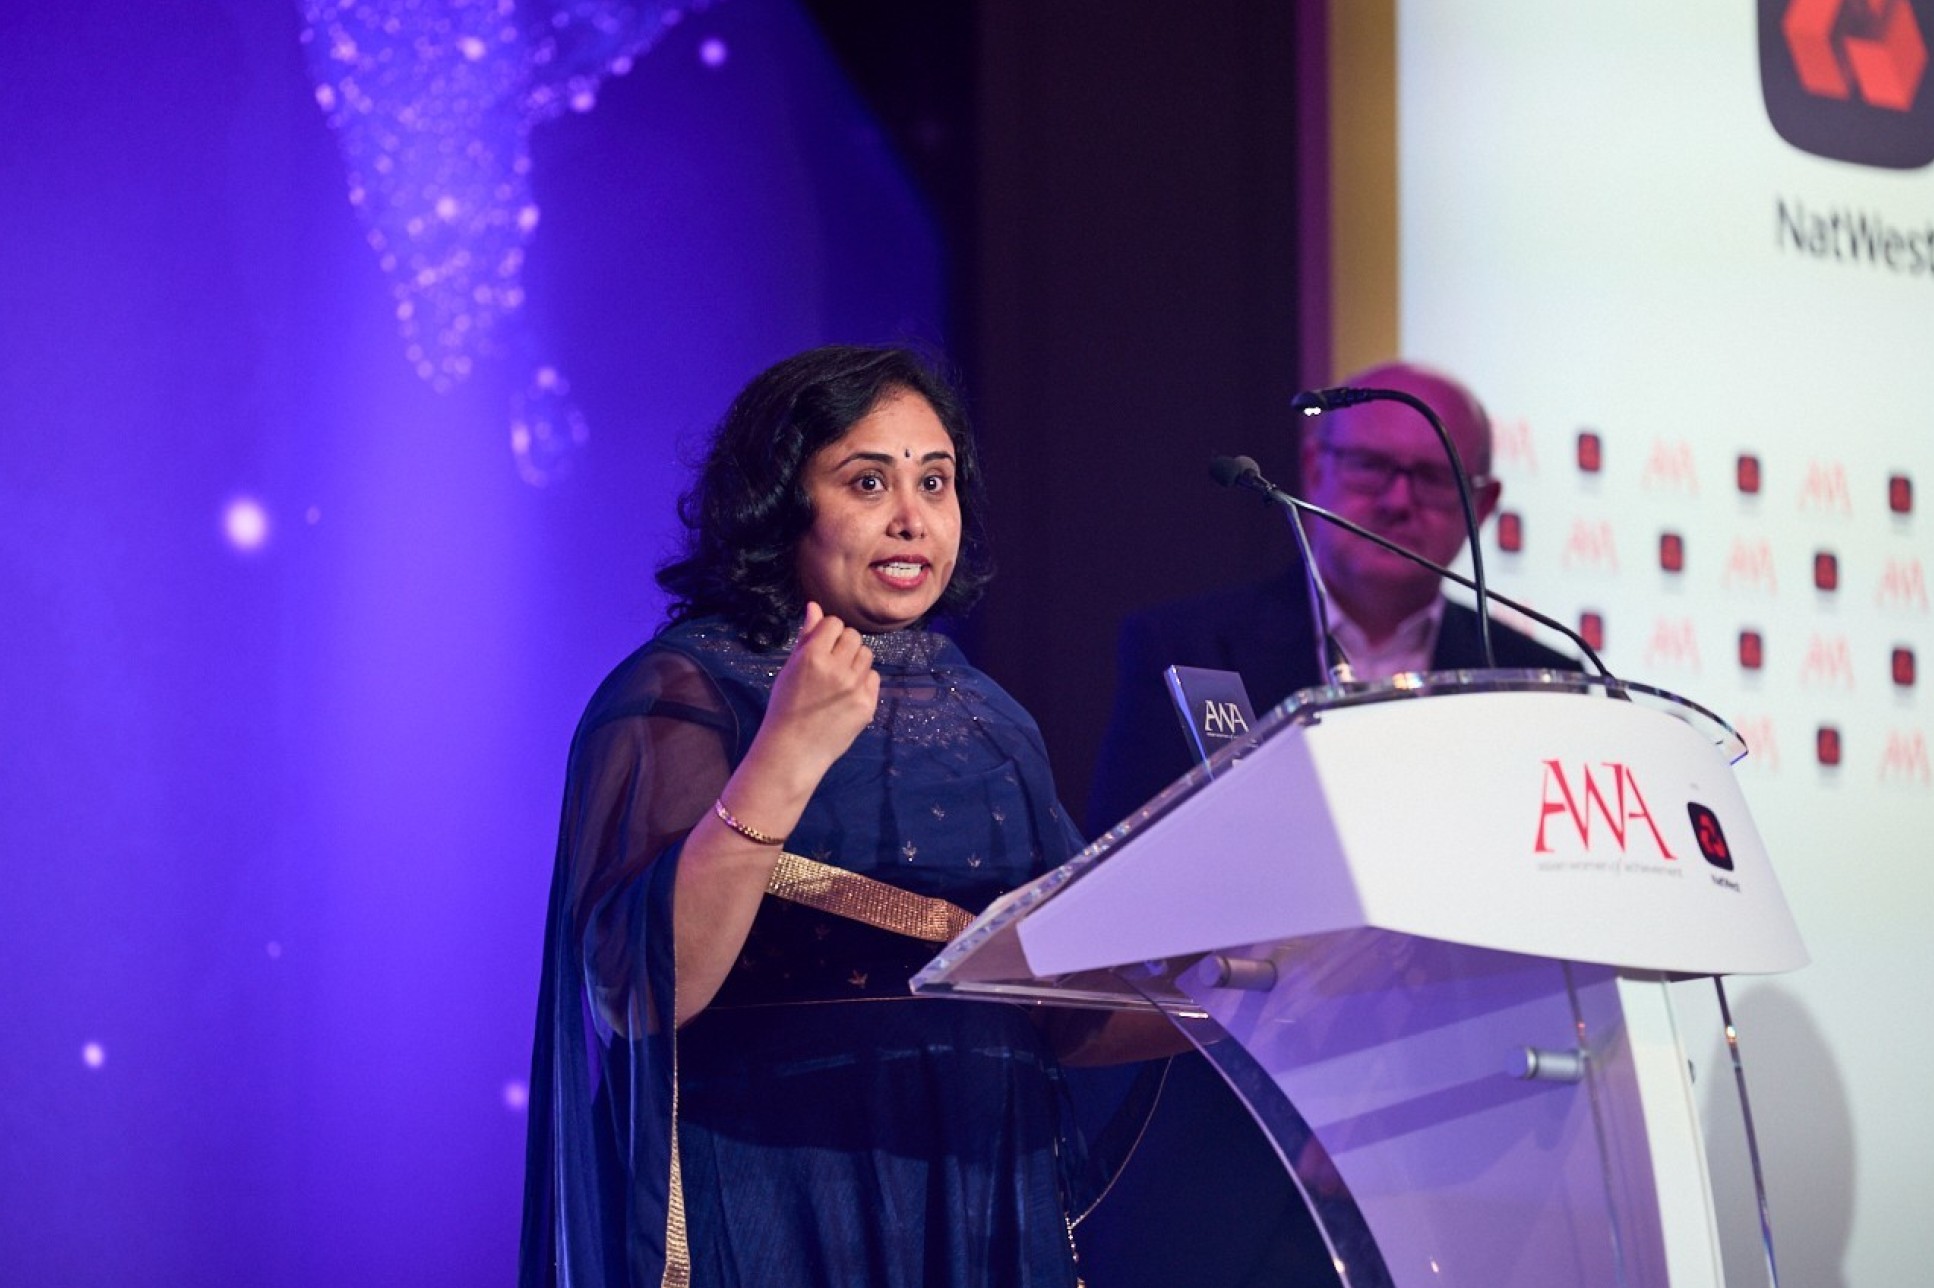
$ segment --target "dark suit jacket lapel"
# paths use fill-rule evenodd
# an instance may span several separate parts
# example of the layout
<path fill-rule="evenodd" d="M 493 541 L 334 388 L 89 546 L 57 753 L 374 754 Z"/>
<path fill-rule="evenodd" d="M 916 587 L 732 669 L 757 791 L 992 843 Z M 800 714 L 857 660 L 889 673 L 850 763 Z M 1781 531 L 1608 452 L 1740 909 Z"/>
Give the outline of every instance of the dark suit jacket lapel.
<path fill-rule="evenodd" d="M 1475 612 L 1458 604 L 1447 602 L 1432 657 L 1432 670 L 1448 670 L 1480 667 L 1484 665 L 1482 641 Z M 1502 629 L 1493 624 L 1494 632 Z"/>
<path fill-rule="evenodd" d="M 1245 608 L 1243 619 L 1220 623 L 1221 644 L 1232 665 L 1244 678 L 1252 702 L 1260 714 L 1296 690 L 1322 682 L 1314 651 L 1315 643 L 1306 593 L 1299 572 L 1258 585 L 1252 607 Z"/>

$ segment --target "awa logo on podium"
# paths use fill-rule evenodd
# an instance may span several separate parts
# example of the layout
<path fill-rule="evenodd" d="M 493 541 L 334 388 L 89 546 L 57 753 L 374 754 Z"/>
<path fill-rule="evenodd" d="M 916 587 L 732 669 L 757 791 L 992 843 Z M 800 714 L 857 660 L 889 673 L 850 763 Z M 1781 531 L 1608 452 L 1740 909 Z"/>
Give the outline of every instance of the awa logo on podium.
<path fill-rule="evenodd" d="M 1595 853 L 1601 840 L 1624 856 L 1628 853 L 1628 841 L 1636 836 L 1648 836 L 1660 859 L 1676 861 L 1644 797 L 1632 768 L 1621 762 L 1573 765 L 1569 771 L 1561 760 L 1544 760 L 1539 815 L 1533 854 L 1554 854 L 1553 836 L 1564 831 L 1563 822 L 1553 828 L 1554 817 L 1563 819 L 1576 834 L 1577 850 L 1586 855 Z M 1594 816 L 1602 826 L 1594 836 Z M 1645 825 L 1641 834 L 1633 826 L 1636 822 Z"/>
<path fill-rule="evenodd" d="M 1928 34 L 1934 31 L 1934 0 L 1760 0 L 1758 37 L 1762 92 L 1768 117 L 1778 134 L 1797 149 L 1828 158 L 1883 168 L 1915 169 L 1934 161 L 1934 89 L 1930 89 Z"/>

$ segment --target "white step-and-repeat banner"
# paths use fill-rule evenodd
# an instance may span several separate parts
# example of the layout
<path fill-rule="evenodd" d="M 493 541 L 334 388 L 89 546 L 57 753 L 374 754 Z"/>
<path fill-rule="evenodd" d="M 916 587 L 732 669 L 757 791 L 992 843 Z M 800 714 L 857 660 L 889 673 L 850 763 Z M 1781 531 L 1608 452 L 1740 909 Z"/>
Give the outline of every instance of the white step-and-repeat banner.
<path fill-rule="evenodd" d="M 1783 1282 L 1801 1285 L 1919 1283 L 1934 1260 L 1934 1224 L 1922 1209 L 1934 1144 L 1925 998 L 1934 986 L 1934 784 L 1929 696 L 1934 639 L 1928 587 L 1934 470 L 1934 1 L 1790 0 L 1557 6 L 1525 0 L 1399 0 L 1398 57 L 1401 349 L 1465 377 L 1496 418 L 1503 512 L 1487 543 L 1493 583 L 1596 637 L 1613 672 L 1684 693 L 1732 721 L 1753 747 L 1739 772 L 1815 962 L 1801 973 L 1733 985 L 1765 1158 Z"/>

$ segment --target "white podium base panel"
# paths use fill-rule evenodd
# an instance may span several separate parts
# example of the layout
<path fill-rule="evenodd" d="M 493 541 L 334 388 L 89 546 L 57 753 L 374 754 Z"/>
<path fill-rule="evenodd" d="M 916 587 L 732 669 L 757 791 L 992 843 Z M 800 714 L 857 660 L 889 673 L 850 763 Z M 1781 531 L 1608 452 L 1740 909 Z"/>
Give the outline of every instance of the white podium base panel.
<path fill-rule="evenodd" d="M 1203 1047 L 1244 1095 L 1253 1097 L 1259 1069 L 1294 1109 L 1286 1115 L 1307 1124 L 1328 1159 L 1285 1156 L 1321 1219 L 1325 1185 L 1346 1193 L 1374 1241 L 1383 1265 L 1354 1278 L 1343 1264 L 1344 1282 L 1494 1288 L 1545 1288 L 1554 1285 L 1716 1287 L 1723 1283 L 1709 1185 L 1685 1058 L 1662 982 L 1620 976 L 1608 967 L 1571 964 L 1366 930 L 1229 955 L 1273 959 L 1280 983 L 1266 992 L 1216 988 L 1208 958 L 1173 980 L 1231 1039 Z M 1588 1051 L 1578 1082 L 1516 1077 L 1527 1048 L 1560 1056 Z M 1272 1113 L 1263 1107 L 1257 1117 L 1268 1132 Z"/>

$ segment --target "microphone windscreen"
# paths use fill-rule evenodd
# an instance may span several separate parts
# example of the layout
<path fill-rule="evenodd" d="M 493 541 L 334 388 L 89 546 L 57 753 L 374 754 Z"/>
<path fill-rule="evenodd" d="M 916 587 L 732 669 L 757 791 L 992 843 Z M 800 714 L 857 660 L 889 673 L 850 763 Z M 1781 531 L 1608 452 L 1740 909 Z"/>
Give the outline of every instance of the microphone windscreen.
<path fill-rule="evenodd" d="M 1226 487 L 1237 486 L 1248 475 L 1260 473 L 1259 466 L 1252 458 L 1245 456 L 1233 457 L 1217 456 L 1212 459 L 1210 469 L 1211 476 L 1218 485 Z"/>

